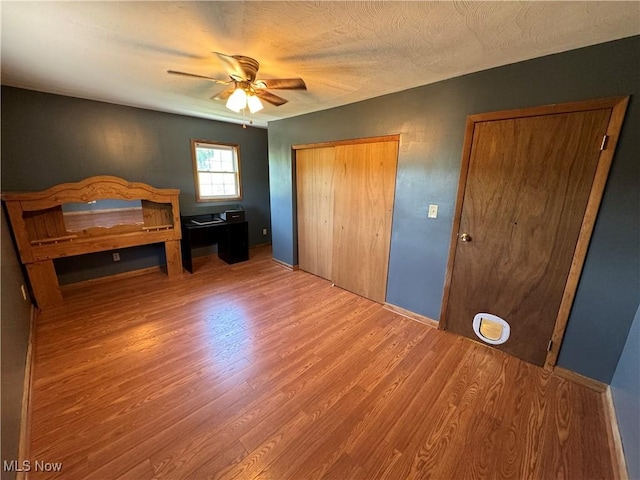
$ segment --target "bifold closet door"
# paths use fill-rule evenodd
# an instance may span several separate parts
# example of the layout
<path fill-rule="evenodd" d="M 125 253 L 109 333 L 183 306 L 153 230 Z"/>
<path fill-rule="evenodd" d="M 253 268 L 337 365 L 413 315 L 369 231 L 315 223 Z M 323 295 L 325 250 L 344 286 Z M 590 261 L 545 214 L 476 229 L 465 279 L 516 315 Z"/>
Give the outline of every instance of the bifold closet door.
<path fill-rule="evenodd" d="M 385 301 L 398 149 L 398 140 L 354 143 L 296 149 L 296 171 L 298 238 L 298 262 L 300 269 L 328 279 L 340 287 L 381 303 Z"/>
<path fill-rule="evenodd" d="M 335 160 L 335 147 L 299 149 L 296 154 L 297 214 L 298 228 L 298 250 L 299 268 L 306 271 L 330 280 L 332 276 L 333 234 L 333 220 Z"/>
<path fill-rule="evenodd" d="M 374 142 L 335 146 L 335 164 L 333 225 L 332 281 L 340 287 L 381 303 L 385 302 L 397 162 L 398 141 Z"/>

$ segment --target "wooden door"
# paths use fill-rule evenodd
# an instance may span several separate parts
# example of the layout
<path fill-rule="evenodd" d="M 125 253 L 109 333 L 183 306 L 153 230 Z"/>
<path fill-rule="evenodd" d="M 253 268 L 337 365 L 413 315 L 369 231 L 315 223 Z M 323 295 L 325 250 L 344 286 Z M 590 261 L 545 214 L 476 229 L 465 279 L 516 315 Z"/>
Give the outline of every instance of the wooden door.
<path fill-rule="evenodd" d="M 456 236 L 452 245 L 443 312 L 445 329 L 478 340 L 471 324 L 477 313 L 489 313 L 504 319 L 510 326 L 510 336 L 506 343 L 495 347 L 538 365 L 544 365 L 561 307 L 568 311 L 576 284 L 601 194 L 609 164 L 599 166 L 605 134 L 618 135 L 609 127 L 613 107 L 573 110 L 577 104 L 572 104 L 564 112 L 556 105 L 551 112 L 540 111 L 539 115 L 523 111 L 516 117 L 472 122 L 466 133 L 471 140 L 463 166 L 458 203 Z M 600 185 L 598 193 L 592 190 L 593 185 Z M 606 152 L 610 164 L 612 152 Z"/>
<path fill-rule="evenodd" d="M 301 149 L 296 152 L 298 247 L 299 268 L 306 271 L 330 280 L 332 275 L 334 196 L 335 151 L 333 147 Z"/>
<path fill-rule="evenodd" d="M 381 303 L 385 301 L 396 174 L 398 145 L 397 141 L 378 142 L 337 146 L 335 153 L 336 170 L 335 189 L 332 280 L 337 285 L 348 290 Z"/>

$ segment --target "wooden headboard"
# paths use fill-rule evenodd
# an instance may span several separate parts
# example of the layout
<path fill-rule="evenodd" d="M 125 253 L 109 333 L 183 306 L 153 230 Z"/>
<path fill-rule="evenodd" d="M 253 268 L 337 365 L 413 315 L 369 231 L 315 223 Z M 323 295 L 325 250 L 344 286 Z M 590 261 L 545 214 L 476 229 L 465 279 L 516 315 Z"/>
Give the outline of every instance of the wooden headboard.
<path fill-rule="evenodd" d="M 1 198 L 5 203 L 21 260 L 25 264 L 37 304 L 41 309 L 63 303 L 52 259 L 56 258 L 155 243 L 165 243 L 168 276 L 182 274 L 182 264 L 180 250 L 181 228 L 177 189 L 158 189 L 142 183 L 132 182 L 113 176 L 97 176 L 88 178 L 76 183 L 64 183 L 39 192 L 3 193 Z M 66 204 L 88 204 L 103 200 L 128 201 L 140 200 L 140 208 L 71 212 L 65 212 L 62 206 Z"/>

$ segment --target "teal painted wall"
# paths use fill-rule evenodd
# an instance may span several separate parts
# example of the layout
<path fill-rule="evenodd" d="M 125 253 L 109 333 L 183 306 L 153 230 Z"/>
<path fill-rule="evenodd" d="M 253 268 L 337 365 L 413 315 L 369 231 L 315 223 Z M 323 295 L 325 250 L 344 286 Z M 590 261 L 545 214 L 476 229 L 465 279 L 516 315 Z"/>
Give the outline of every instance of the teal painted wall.
<path fill-rule="evenodd" d="M 640 277 L 640 132 L 640 36 L 509 65 L 337 108 L 269 123 L 269 159 L 274 257 L 288 264 L 297 264 L 294 178 L 291 145 L 393 134 L 401 134 L 387 291 L 387 302 L 437 320 L 440 316 L 445 274 L 460 168 L 466 118 L 470 114 L 621 95 L 632 95 L 569 322 L 559 361 L 561 366 L 606 383 L 610 383 L 639 301 Z M 439 216 L 436 220 L 427 219 L 428 204 L 439 204 Z"/>
<path fill-rule="evenodd" d="M 640 306 L 639 306 L 611 383 L 611 388 L 624 450 L 628 473 L 630 479 L 640 479 Z"/>

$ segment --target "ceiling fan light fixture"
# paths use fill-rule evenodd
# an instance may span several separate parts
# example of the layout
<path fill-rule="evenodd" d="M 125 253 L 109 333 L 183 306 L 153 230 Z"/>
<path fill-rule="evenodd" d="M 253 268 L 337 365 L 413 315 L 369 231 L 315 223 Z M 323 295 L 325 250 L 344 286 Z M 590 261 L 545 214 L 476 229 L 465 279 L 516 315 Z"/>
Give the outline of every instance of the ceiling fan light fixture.
<path fill-rule="evenodd" d="M 229 75 L 229 80 L 225 81 L 213 77 L 167 69 L 167 73 L 212 81 L 218 84 L 233 85 L 228 89 L 210 98 L 217 100 L 226 100 L 226 107 L 236 113 L 244 112 L 247 108 L 251 114 L 261 111 L 264 107 L 264 101 L 276 107 L 286 104 L 287 100 L 270 92 L 271 89 L 299 90 L 307 90 L 306 84 L 302 78 L 273 78 L 266 80 L 261 80 L 256 78 L 259 67 L 259 62 L 253 58 L 240 55 L 228 55 L 218 52 L 214 52 L 223 64 Z"/>
<path fill-rule="evenodd" d="M 245 91 L 241 88 L 236 88 L 236 89 L 227 100 L 226 107 L 235 112 L 238 113 L 247 106 L 247 96 Z"/>
<path fill-rule="evenodd" d="M 249 109 L 252 114 L 257 112 L 263 109 L 264 108 L 262 103 L 258 97 L 254 95 L 251 95 L 247 97 L 247 105 Z"/>

